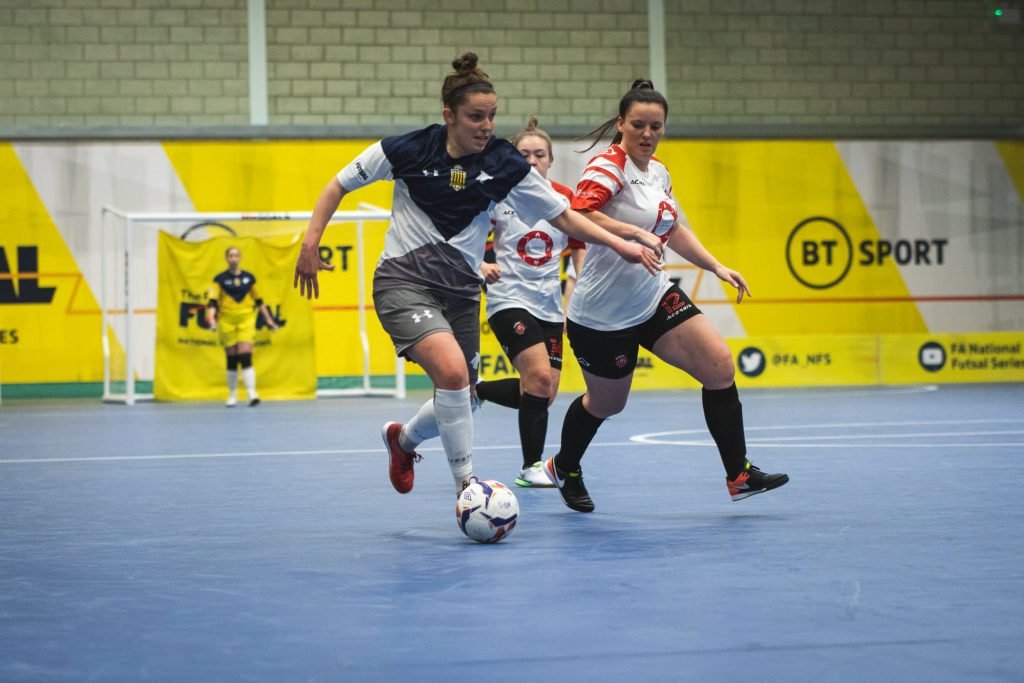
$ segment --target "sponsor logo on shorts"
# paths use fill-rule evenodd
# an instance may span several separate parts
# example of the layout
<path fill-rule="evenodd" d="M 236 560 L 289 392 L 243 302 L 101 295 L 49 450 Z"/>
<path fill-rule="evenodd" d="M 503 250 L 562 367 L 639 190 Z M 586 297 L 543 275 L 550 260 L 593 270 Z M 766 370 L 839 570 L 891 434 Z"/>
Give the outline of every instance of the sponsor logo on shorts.
<path fill-rule="evenodd" d="M 423 319 L 430 319 L 433 317 L 432 313 L 428 309 L 424 309 L 423 314 L 417 313 L 410 314 L 416 324 L 420 323 Z"/>
<path fill-rule="evenodd" d="M 516 321 L 513 325 L 513 331 L 518 335 L 523 335 L 526 330 L 525 324 L 520 321 Z"/>
<path fill-rule="evenodd" d="M 628 362 L 627 356 L 623 354 L 619 354 L 614 360 L 614 362 L 617 368 L 622 368 L 626 366 Z"/>
<path fill-rule="evenodd" d="M 590 364 L 585 358 L 581 357 L 577 357 L 578 364 L 582 367 L 590 367 Z"/>
<path fill-rule="evenodd" d="M 664 297 L 660 303 L 663 310 L 668 314 L 666 319 L 670 319 L 675 316 L 678 312 L 688 309 L 692 304 L 684 299 L 678 292 L 668 292 Z"/>

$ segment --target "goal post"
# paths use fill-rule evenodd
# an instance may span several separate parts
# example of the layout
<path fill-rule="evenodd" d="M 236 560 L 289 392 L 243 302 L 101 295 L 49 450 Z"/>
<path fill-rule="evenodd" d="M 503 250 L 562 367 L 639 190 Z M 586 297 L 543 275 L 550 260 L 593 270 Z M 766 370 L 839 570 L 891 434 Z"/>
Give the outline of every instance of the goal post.
<path fill-rule="evenodd" d="M 291 234 L 298 238 L 313 212 L 131 212 L 107 205 L 101 209 L 101 278 L 100 289 L 103 366 L 103 401 L 130 405 L 153 398 L 154 352 L 156 338 L 157 274 L 157 243 L 159 230 L 180 234 L 182 226 L 190 225 L 186 232 L 205 226 L 226 230 L 235 235 L 235 228 L 246 229 L 251 236 Z M 355 309 L 357 314 L 361 375 L 342 377 L 318 376 L 317 397 L 354 396 L 382 396 L 405 397 L 405 360 L 396 357 L 392 376 L 371 373 L 372 346 L 367 326 L 366 257 L 366 223 L 385 222 L 392 216 L 388 210 L 361 203 L 357 210 L 335 212 L 328 225 L 349 224 L 354 230 L 356 293 Z"/>

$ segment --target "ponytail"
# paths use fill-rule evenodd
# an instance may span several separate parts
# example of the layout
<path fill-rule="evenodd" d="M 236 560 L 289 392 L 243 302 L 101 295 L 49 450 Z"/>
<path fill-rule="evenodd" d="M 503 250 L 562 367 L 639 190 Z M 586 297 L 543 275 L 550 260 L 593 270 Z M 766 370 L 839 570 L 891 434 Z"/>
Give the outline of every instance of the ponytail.
<path fill-rule="evenodd" d="M 579 152 L 586 152 L 594 147 L 616 126 L 619 119 L 624 119 L 630 108 L 636 103 L 651 103 L 658 104 L 663 108 L 666 118 L 668 114 L 668 104 L 663 95 L 655 90 L 652 81 L 644 79 L 636 79 L 630 89 L 621 99 L 619 105 L 618 115 L 612 117 L 587 134 L 576 140 L 592 139 L 591 145 Z M 617 130 L 611 144 L 619 144 L 623 137 Z"/>

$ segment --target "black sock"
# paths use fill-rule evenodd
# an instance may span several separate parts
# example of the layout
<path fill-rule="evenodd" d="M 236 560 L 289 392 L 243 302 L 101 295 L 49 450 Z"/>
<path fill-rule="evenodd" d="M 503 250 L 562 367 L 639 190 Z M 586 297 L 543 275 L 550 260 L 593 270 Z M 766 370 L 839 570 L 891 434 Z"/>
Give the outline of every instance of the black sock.
<path fill-rule="evenodd" d="M 477 395 L 481 399 L 510 408 L 520 408 L 520 382 L 518 378 L 513 377 L 504 379 L 479 382 L 475 387 Z"/>
<path fill-rule="evenodd" d="M 559 471 L 566 473 L 574 472 L 580 468 L 580 462 L 586 450 L 604 419 L 593 416 L 585 408 L 583 404 L 583 396 L 578 396 L 570 406 L 565 417 L 562 430 L 560 450 L 555 461 Z"/>
<path fill-rule="evenodd" d="M 702 399 L 705 417 L 708 428 L 719 449 L 721 459 L 729 480 L 733 479 L 743 471 L 747 462 L 742 410 L 736 385 L 734 384 L 725 389 L 715 390 L 702 389 Z"/>
<path fill-rule="evenodd" d="M 522 447 L 524 468 L 529 467 L 541 460 L 546 436 L 548 421 L 548 398 L 525 393 L 521 397 L 519 409 L 519 429 Z"/>

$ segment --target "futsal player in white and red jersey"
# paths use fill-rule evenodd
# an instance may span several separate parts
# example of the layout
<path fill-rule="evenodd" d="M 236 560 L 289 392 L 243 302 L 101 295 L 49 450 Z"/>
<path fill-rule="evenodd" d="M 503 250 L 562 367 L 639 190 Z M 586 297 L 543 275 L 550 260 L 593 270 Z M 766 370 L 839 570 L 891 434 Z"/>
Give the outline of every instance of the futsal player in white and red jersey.
<path fill-rule="evenodd" d="M 391 484 L 401 494 L 413 489 L 417 445 L 427 438 L 440 436 L 458 494 L 472 479 L 472 393 L 479 357 L 480 264 L 490 226 L 488 211 L 494 202 L 507 201 L 534 220 L 545 219 L 580 239 L 602 243 L 653 273 L 659 272 L 658 251 L 628 241 L 600 228 L 567 207 L 569 202 L 533 171 L 508 141 L 493 137 L 498 98 L 488 76 L 478 66 L 477 54 L 467 52 L 452 62 L 454 70 L 442 83 L 443 125 L 434 125 L 403 135 L 388 137 L 370 146 L 329 181 L 317 200 L 296 265 L 294 283 L 308 297 L 319 296 L 318 271 L 333 268 L 319 259 L 318 249 L 325 227 L 346 194 L 379 180 L 394 180 L 392 216 L 384 241 L 384 250 L 374 272 L 373 297 L 377 316 L 399 353 L 422 366 L 435 386 L 434 395 L 405 426 L 392 421 L 383 426 L 382 435 L 388 453 Z"/>
<path fill-rule="evenodd" d="M 730 350 L 717 331 L 683 291 L 662 272 L 652 278 L 643 270 L 622 261 L 600 245 L 589 246 L 567 313 L 567 335 L 582 369 L 588 392 L 573 402 L 565 415 L 559 452 L 544 464 L 549 477 L 556 483 L 568 508 L 587 513 L 595 508 L 582 479 L 581 459 L 603 420 L 625 409 L 640 345 L 663 361 L 690 374 L 703 385 L 702 398 L 707 427 L 717 445 L 726 473 L 727 486 L 733 501 L 773 489 L 788 482 L 788 475 L 764 473 L 747 460 L 741 405 L 734 381 L 735 370 Z M 620 222 L 647 228 L 669 248 L 738 290 L 737 303 L 751 293 L 742 275 L 716 261 L 687 226 L 673 195 L 669 171 L 653 154 L 665 132 L 668 104 L 648 80 L 637 80 L 621 100 L 618 115 L 593 131 L 595 144 L 614 126 L 617 131 L 611 146 L 590 160 L 576 189 L 572 207 L 607 229 Z"/>
<path fill-rule="evenodd" d="M 495 263 L 484 263 L 480 270 L 487 284 L 486 309 L 489 324 L 510 361 L 519 373 L 518 377 L 480 382 L 476 385 L 477 395 L 482 399 L 517 410 L 523 462 L 515 484 L 524 487 L 554 487 L 544 470 L 542 458 L 548 423 L 548 408 L 557 395 L 561 376 L 564 321 L 560 275 L 561 255 L 571 243 L 573 258 L 582 258 L 582 243 L 573 240 L 546 221 L 525 222 L 511 205 L 502 201 L 491 208 Z M 537 117 L 531 116 L 527 125 L 512 140 L 517 150 L 545 179 L 554 160 L 550 135 L 537 127 Z M 654 246 L 661 246 L 651 235 L 633 226 L 637 241 L 649 240 Z M 552 189 L 572 200 L 573 190 L 551 180 Z"/>

